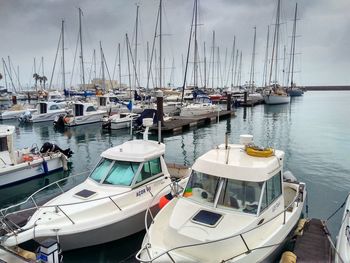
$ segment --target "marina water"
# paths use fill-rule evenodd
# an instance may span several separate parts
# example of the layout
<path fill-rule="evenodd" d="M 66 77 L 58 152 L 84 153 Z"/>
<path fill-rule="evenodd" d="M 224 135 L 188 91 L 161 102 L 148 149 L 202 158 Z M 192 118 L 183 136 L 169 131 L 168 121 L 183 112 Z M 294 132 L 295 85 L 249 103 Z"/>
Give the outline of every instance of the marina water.
<path fill-rule="evenodd" d="M 165 159 L 169 162 L 191 165 L 195 159 L 215 146 L 224 143 L 225 133 L 229 132 L 229 143 L 238 143 L 240 134 L 254 134 L 254 142 L 261 146 L 269 146 L 286 151 L 285 170 L 290 170 L 301 181 L 305 182 L 308 190 L 308 217 L 325 219 L 333 213 L 343 202 L 350 189 L 350 159 L 349 155 L 350 145 L 350 91 L 326 92 L 306 92 L 303 97 L 294 97 L 290 104 L 269 106 L 265 105 L 260 105 L 253 108 L 237 108 L 235 118 L 223 120 L 219 123 L 194 129 L 175 136 L 166 136 L 162 139 L 166 145 L 166 152 Z M 131 138 L 129 130 L 107 132 L 102 130 L 101 124 L 95 124 L 73 127 L 67 130 L 55 130 L 51 122 L 26 125 L 19 125 L 17 121 L 3 121 L 2 124 L 16 125 L 15 142 L 15 148 L 29 147 L 36 143 L 40 149 L 43 143 L 48 141 L 56 143 L 62 148 L 71 148 L 74 152 L 70 173 L 58 172 L 44 178 L 39 178 L 20 184 L 0 189 L 0 208 L 23 200 L 29 195 L 40 188 L 54 181 L 72 174 L 82 174 L 76 178 L 67 180 L 67 184 L 75 185 L 83 180 L 98 161 L 100 153 L 110 147 L 115 146 Z M 93 247 L 70 251 L 64 253 L 64 262 L 107 262 L 134 261 L 132 256 L 140 247 L 144 233 L 140 233 L 121 240 Z M 340 226 L 342 210 L 327 222 L 334 240 Z"/>

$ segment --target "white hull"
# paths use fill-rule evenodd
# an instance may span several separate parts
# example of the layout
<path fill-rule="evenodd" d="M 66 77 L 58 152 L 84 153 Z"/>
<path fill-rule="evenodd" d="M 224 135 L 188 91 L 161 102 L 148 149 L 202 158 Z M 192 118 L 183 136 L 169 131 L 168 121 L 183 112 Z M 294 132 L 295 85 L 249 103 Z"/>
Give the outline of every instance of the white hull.
<path fill-rule="evenodd" d="M 32 113 L 38 111 L 35 109 L 23 109 L 25 110 L 10 111 L 12 110 L 1 112 L 0 115 L 0 120 L 6 120 L 15 119 L 19 117 L 24 113 L 28 111 L 30 111 Z"/>
<path fill-rule="evenodd" d="M 45 174 L 44 164 L 42 158 L 27 162 L 1 168 L 0 173 L 0 186 L 3 186 L 32 178 L 41 175 Z M 47 172 L 51 172 L 63 168 L 62 160 L 61 153 L 57 153 L 47 157 L 44 157 L 47 165 Z"/>
<path fill-rule="evenodd" d="M 71 122 L 67 123 L 65 123 L 65 126 L 69 126 L 67 127 L 81 125 L 86 124 L 97 123 L 102 121 L 103 116 L 107 114 L 107 112 L 105 111 L 100 111 L 102 112 L 97 112 L 89 114 L 87 114 L 84 116 L 73 117 L 73 119 Z"/>
<path fill-rule="evenodd" d="M 290 103 L 290 96 L 275 95 L 271 94 L 272 95 L 265 95 L 264 98 L 265 104 L 272 105 L 282 104 L 286 104 Z"/>
<path fill-rule="evenodd" d="M 61 114 L 66 113 L 66 110 L 59 110 L 55 111 L 41 114 L 33 114 L 31 120 L 30 118 L 30 122 L 37 123 L 39 122 L 54 121 L 57 115 L 58 117 Z"/>
<path fill-rule="evenodd" d="M 190 117 L 202 115 L 216 112 L 218 111 L 218 107 L 216 105 L 208 104 L 203 104 L 205 105 L 199 104 L 192 104 L 194 105 L 189 105 L 185 107 L 181 108 L 180 115 L 180 116 L 185 117 Z"/>
<path fill-rule="evenodd" d="M 253 262 L 271 262 L 271 256 L 275 253 L 277 248 L 276 244 L 282 244 L 299 220 L 303 207 L 303 202 L 295 203 L 292 205 L 293 209 L 292 213 L 287 210 L 285 224 L 283 224 L 284 218 L 284 212 L 272 220 L 251 231 L 248 229 L 252 229 L 259 225 L 260 218 L 256 218 L 254 222 L 247 228 L 239 229 L 241 230 L 235 234 L 229 231 L 231 226 L 228 225 L 224 233 L 217 233 L 219 237 L 235 236 L 219 242 L 215 242 L 186 248 L 172 250 L 169 254 L 177 262 L 219 262 L 223 261 L 228 262 L 242 262 L 246 263 Z M 173 228 L 181 223 L 176 220 L 170 218 L 179 215 L 180 208 L 190 210 L 194 207 L 189 206 L 180 198 L 172 201 L 160 211 L 150 229 L 150 240 L 145 236 L 142 247 L 149 241 L 151 245 L 149 251 L 154 258 L 163 253 L 166 249 L 170 249 L 179 246 L 211 241 L 212 237 L 199 228 L 193 227 L 186 229 L 187 221 L 179 231 Z M 169 257 L 165 254 L 151 262 L 169 262 Z M 141 257 L 146 263 L 149 258 L 145 251 L 141 253 Z M 274 206 L 281 205 L 282 199 L 276 201 Z M 189 215 L 184 210 L 183 217 L 185 218 Z M 169 236 L 173 237 L 174 241 L 167 240 Z M 204 238 L 199 240 L 194 237 L 197 236 Z M 239 234 L 243 233 L 244 242 Z M 193 232 L 192 237 L 187 233 Z M 242 225 L 242 222 L 237 222 L 238 225 Z M 247 245 L 251 251 L 248 253 Z M 198 205 L 198 211 L 202 208 Z"/>
<path fill-rule="evenodd" d="M 337 238 L 336 251 L 337 249 L 338 254 L 336 254 L 335 259 L 335 263 L 341 263 L 350 262 L 350 241 L 349 243 L 350 232 L 349 228 L 350 222 L 350 200 L 349 195 L 345 206 L 344 211 L 343 217 L 341 222 L 342 222 Z"/>
<path fill-rule="evenodd" d="M 132 123 L 130 120 L 122 120 L 124 121 L 120 121 L 116 122 L 118 121 L 111 122 L 111 129 L 115 130 L 129 128 L 131 127 Z"/>

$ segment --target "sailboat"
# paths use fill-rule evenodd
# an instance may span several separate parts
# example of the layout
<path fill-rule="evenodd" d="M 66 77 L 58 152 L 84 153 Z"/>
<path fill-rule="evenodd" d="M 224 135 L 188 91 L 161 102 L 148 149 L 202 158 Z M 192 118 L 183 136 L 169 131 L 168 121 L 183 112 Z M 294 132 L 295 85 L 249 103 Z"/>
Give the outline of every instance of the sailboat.
<path fill-rule="evenodd" d="M 278 78 L 278 66 L 279 34 L 280 20 L 281 4 L 281 0 L 278 0 L 277 7 L 276 19 L 274 36 L 271 62 L 269 82 L 269 86 L 265 88 L 263 93 L 265 104 L 273 105 L 278 104 L 286 104 L 290 102 L 290 97 L 282 86 L 279 85 L 277 80 Z M 272 81 L 272 76 L 273 70 L 274 68 L 274 81 Z"/>
<path fill-rule="evenodd" d="M 291 79 L 290 86 L 287 90 L 287 92 L 291 97 L 298 96 L 302 96 L 303 94 L 303 90 L 302 90 L 296 86 L 296 85 L 294 82 L 294 68 L 295 52 L 296 32 L 297 11 L 297 3 L 296 3 L 294 19 L 293 28 L 292 40 L 291 47 L 291 54 L 289 67 L 290 69 Z"/>
<path fill-rule="evenodd" d="M 190 117 L 212 113 L 218 112 L 221 109 L 216 105 L 212 104 L 209 97 L 199 97 L 198 95 L 198 100 L 193 103 L 183 106 L 180 110 L 180 116 L 185 117 Z M 188 51 L 187 58 L 188 58 L 191 46 L 192 34 L 193 24 L 194 26 L 194 69 L 193 67 L 194 73 L 194 88 L 196 89 L 198 86 L 198 71 L 197 58 L 198 54 L 197 35 L 198 4 L 198 0 L 194 0 L 192 23 L 190 35 Z M 185 95 L 185 90 L 187 71 L 188 63 L 187 61 L 186 66 L 184 81 L 183 88 L 182 102 Z"/>

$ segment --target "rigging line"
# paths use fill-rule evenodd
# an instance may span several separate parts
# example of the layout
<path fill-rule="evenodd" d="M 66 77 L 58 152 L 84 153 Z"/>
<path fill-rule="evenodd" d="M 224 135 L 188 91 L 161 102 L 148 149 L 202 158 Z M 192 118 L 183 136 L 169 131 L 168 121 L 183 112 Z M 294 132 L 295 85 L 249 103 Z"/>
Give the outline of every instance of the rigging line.
<path fill-rule="evenodd" d="M 62 37 L 62 33 L 61 31 L 59 38 L 57 49 L 54 62 L 53 69 L 51 75 L 50 81 L 48 89 L 50 90 L 52 86 L 52 82 L 53 78 L 56 65 L 58 53 L 59 52 L 60 44 Z"/>
<path fill-rule="evenodd" d="M 72 70 L 70 82 L 70 87 L 72 87 L 72 85 L 74 73 L 76 60 L 78 47 L 79 43 L 79 34 L 78 34 L 76 46 L 74 57 Z"/>
<path fill-rule="evenodd" d="M 326 220 L 325 223 L 331 219 L 341 208 L 343 208 L 346 203 L 348 196 L 349 195 L 347 195 L 344 201 L 341 205 L 341 206 L 336 209 Z"/>
<path fill-rule="evenodd" d="M 152 70 L 152 63 L 154 55 L 155 43 L 155 41 L 157 34 L 158 27 L 160 12 L 159 8 L 158 10 L 156 22 L 156 25 L 154 35 L 152 46 L 152 48 L 150 56 L 150 61 L 148 66 L 147 83 L 146 88 L 149 89 L 149 83 L 150 77 Z M 153 86 L 154 88 L 155 84 L 152 77 Z"/>
<path fill-rule="evenodd" d="M 109 70 L 106 60 L 104 53 L 103 51 L 102 54 L 105 65 L 109 79 L 111 87 L 112 91 L 113 89 L 113 84 Z"/>
<path fill-rule="evenodd" d="M 191 44 L 193 28 L 193 23 L 194 19 L 195 9 L 196 3 L 194 3 L 194 5 L 192 15 L 192 19 L 190 31 L 190 35 L 188 45 L 187 55 L 185 69 L 184 79 L 183 81 L 182 92 L 181 101 L 181 105 L 183 105 L 184 93 L 186 82 L 188 67 L 189 60 L 189 56 Z"/>

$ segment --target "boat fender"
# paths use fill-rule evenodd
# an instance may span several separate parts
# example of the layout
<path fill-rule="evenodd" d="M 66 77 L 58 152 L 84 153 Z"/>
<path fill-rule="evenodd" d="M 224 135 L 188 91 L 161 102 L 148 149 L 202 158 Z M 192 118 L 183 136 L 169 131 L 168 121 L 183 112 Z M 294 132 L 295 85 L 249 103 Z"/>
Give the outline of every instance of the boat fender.
<path fill-rule="evenodd" d="M 22 155 L 22 160 L 25 162 L 29 162 L 33 161 L 33 157 L 27 154 L 23 154 L 25 155 Z"/>
<path fill-rule="evenodd" d="M 172 200 L 173 197 L 171 193 L 168 193 L 168 194 L 160 198 L 159 204 L 159 208 L 161 209 L 171 200 Z"/>
<path fill-rule="evenodd" d="M 48 166 L 47 162 L 43 157 L 43 164 L 42 162 L 43 169 L 45 174 L 47 175 L 49 171 L 48 170 Z"/>
<path fill-rule="evenodd" d="M 282 255 L 280 262 L 281 263 L 296 263 L 297 261 L 297 257 L 293 252 L 289 251 L 285 251 Z"/>
<path fill-rule="evenodd" d="M 303 235 L 303 231 L 306 223 L 308 222 L 307 219 L 303 218 L 304 219 L 300 219 L 298 222 L 297 228 L 295 229 L 294 234 L 298 236 L 302 236 Z"/>
<path fill-rule="evenodd" d="M 68 169 L 68 165 L 67 158 L 65 155 L 61 155 L 60 159 L 61 157 L 61 160 L 64 172 L 65 171 L 69 170 Z"/>

